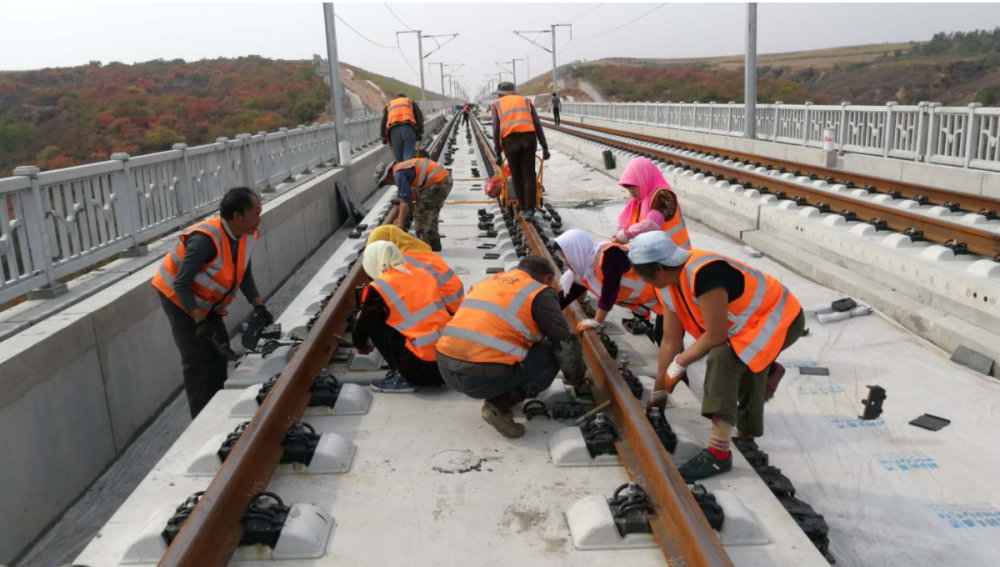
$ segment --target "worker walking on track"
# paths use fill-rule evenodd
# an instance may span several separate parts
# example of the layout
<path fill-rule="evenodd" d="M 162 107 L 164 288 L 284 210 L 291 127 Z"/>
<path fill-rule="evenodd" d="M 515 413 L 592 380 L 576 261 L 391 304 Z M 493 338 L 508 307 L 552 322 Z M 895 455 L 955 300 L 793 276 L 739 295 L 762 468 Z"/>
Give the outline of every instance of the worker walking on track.
<path fill-rule="evenodd" d="M 159 291 L 161 303 L 170 323 L 174 340 L 181 355 L 185 389 L 192 418 L 196 417 L 216 393 L 224 387 L 228 372 L 228 359 L 235 356 L 229 348 L 229 336 L 223 318 L 227 314 L 225 308 L 234 300 L 237 287 L 250 302 L 266 325 L 273 323 L 273 317 L 267 310 L 254 282 L 251 265 L 251 256 L 257 239 L 262 207 L 259 198 L 247 187 L 237 187 L 227 192 L 220 203 L 220 216 L 205 220 L 181 232 L 178 245 L 165 256 L 158 272 L 150 282 Z"/>
<path fill-rule="evenodd" d="M 552 98 L 551 107 L 554 119 L 555 126 L 561 124 L 560 116 L 561 110 L 561 101 L 558 96 L 557 92 L 552 92 Z"/>
<path fill-rule="evenodd" d="M 445 167 L 427 158 L 417 158 L 394 164 L 391 168 L 385 164 L 378 164 L 374 175 L 378 188 L 394 183 L 397 187 L 399 209 L 394 221 L 396 226 L 403 228 L 411 211 L 413 211 L 417 238 L 428 244 L 435 253 L 442 250 L 438 224 L 440 212 L 453 186 L 453 178 Z"/>
<path fill-rule="evenodd" d="M 416 149 L 422 139 L 424 128 L 424 118 L 418 105 L 411 99 L 400 93 L 385 106 L 381 127 L 381 134 L 384 144 L 389 144 L 393 150 L 394 161 L 399 162 L 416 158 Z"/>
<path fill-rule="evenodd" d="M 472 109 L 472 105 L 467 102 L 463 106 L 463 123 L 468 125 L 469 120 L 469 116 Z"/>
<path fill-rule="evenodd" d="M 362 305 L 352 333 L 355 348 L 363 354 L 371 351 L 370 340 L 390 366 L 390 374 L 385 378 L 370 385 L 373 390 L 391 393 L 410 393 L 422 386 L 439 385 L 443 382 L 435 360 L 435 347 L 442 329 L 451 319 L 440 295 L 435 277 L 418 267 L 408 262 L 396 245 L 387 241 L 377 241 L 366 245 L 362 262 L 364 270 L 373 281 L 365 289 L 362 295 Z"/>
<path fill-rule="evenodd" d="M 677 197 L 663 177 L 656 165 L 646 158 L 639 157 L 632 160 L 620 178 L 619 185 L 627 189 L 631 197 L 625 208 L 618 218 L 618 230 L 612 240 L 625 244 L 640 234 L 652 231 L 663 231 L 670 235 L 676 245 L 687 250 L 691 249 L 690 239 Z"/>
<path fill-rule="evenodd" d="M 637 235 L 630 246 L 629 258 L 640 277 L 655 287 L 664 306 L 664 337 L 660 349 L 658 369 L 650 404 L 661 408 L 688 366 L 707 356 L 702 414 L 713 422 L 708 448 L 678 469 L 683 478 L 690 483 L 732 469 L 730 442 L 733 426 L 737 427 L 741 438 L 753 439 L 764 434 L 764 402 L 773 396 L 785 369 L 775 361 L 780 352 L 794 344 L 803 332 L 805 323 L 803 311 L 797 299 L 776 279 L 739 261 L 708 251 L 682 249 L 662 230 Z M 685 331 L 697 340 L 685 350 L 682 338 Z"/>
<path fill-rule="evenodd" d="M 542 127 L 535 108 L 528 98 L 515 94 L 515 86 L 510 82 L 501 82 L 497 90 L 500 99 L 492 105 L 493 137 L 498 166 L 502 166 L 505 155 L 510 166 L 513 188 L 520 206 L 521 216 L 529 220 L 534 217 L 537 200 L 537 187 L 535 168 L 535 153 L 540 143 L 543 150 L 543 160 L 547 160 L 551 157 Z"/>
<path fill-rule="evenodd" d="M 561 311 L 557 294 L 552 287 L 555 271 L 551 263 L 540 256 L 530 256 L 521 260 L 517 269 L 491 276 L 473 286 L 452 321 L 442 331 L 437 347 L 437 361 L 445 382 L 453 389 L 475 399 L 485 399 L 481 414 L 484 420 L 506 437 L 515 438 L 525 434 L 524 426 L 514 421 L 512 408 L 529 396 L 534 396 L 549 387 L 561 369 L 565 383 L 576 386 L 584 380 L 585 369 L 580 342 L 572 332 Z"/>
<path fill-rule="evenodd" d="M 464 285 L 454 272 L 442 258 L 433 252 L 429 245 L 409 235 L 397 226 L 391 225 L 385 225 L 374 229 L 367 240 L 367 244 L 382 241 L 391 242 L 397 246 L 408 263 L 417 266 L 435 277 L 441 297 L 449 313 L 454 315 L 464 298 Z"/>

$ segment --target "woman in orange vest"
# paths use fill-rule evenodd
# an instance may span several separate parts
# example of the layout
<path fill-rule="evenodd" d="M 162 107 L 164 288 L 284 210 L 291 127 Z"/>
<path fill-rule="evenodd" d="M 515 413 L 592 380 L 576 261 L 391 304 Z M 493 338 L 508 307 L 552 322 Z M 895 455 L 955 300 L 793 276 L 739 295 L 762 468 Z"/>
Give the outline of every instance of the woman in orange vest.
<path fill-rule="evenodd" d="M 662 314 L 654 289 L 639 278 L 631 268 L 626 247 L 616 243 L 596 243 L 591 236 L 580 230 L 572 229 L 556 237 L 557 253 L 563 257 L 569 269 L 562 274 L 560 300 L 562 308 L 589 291 L 599 298 L 596 315 L 593 319 L 586 319 L 578 324 L 577 333 L 588 329 L 597 329 L 603 324 L 612 308 L 616 304 L 630 310 L 639 318 L 649 320 L 652 313 Z"/>
<path fill-rule="evenodd" d="M 464 285 L 454 272 L 443 259 L 432 251 L 429 245 L 409 235 L 397 226 L 391 225 L 385 225 L 374 229 L 367 240 L 367 244 L 382 241 L 392 242 L 401 251 L 407 262 L 423 269 L 433 276 L 437 281 L 439 290 L 446 307 L 450 314 L 454 315 L 464 298 Z"/>
<path fill-rule="evenodd" d="M 679 247 L 690 250 L 691 246 L 688 233 L 677 197 L 663 177 L 659 169 L 648 159 L 640 157 L 632 160 L 620 178 L 619 185 L 628 190 L 631 198 L 618 218 L 618 230 L 612 240 L 625 244 L 635 237 L 645 232 L 660 230 L 668 233 Z"/>
<path fill-rule="evenodd" d="M 435 359 L 435 346 L 440 336 L 440 331 L 451 319 L 442 301 L 435 278 L 420 268 L 408 263 L 394 243 L 379 241 L 366 246 L 362 262 L 364 270 L 373 280 L 363 291 L 361 309 L 352 333 L 353 342 L 360 354 L 370 353 L 369 338 L 390 367 L 390 373 L 383 379 L 372 384 L 371 388 L 379 392 L 402 393 L 414 392 L 421 386 L 443 384 Z"/>
<path fill-rule="evenodd" d="M 798 300 L 776 279 L 742 262 L 711 252 L 679 248 L 669 236 L 659 230 L 637 236 L 630 245 L 629 258 L 640 277 L 655 287 L 664 306 L 664 339 L 661 345 L 656 380 L 650 403 L 661 407 L 690 364 L 707 357 L 702 415 L 713 422 L 709 446 L 678 470 L 685 480 L 691 482 L 731 470 L 732 456 L 729 447 L 733 426 L 737 427 L 741 437 L 751 439 L 763 435 L 763 405 L 774 393 L 785 369 L 775 361 L 780 352 L 794 344 L 804 330 L 804 315 Z M 685 350 L 682 338 L 685 331 L 697 340 Z"/>

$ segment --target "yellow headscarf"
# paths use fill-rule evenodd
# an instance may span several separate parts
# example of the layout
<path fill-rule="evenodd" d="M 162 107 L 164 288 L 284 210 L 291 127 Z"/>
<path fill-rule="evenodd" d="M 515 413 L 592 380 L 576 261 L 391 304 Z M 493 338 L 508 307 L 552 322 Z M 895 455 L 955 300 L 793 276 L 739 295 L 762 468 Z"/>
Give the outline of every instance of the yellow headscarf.
<path fill-rule="evenodd" d="M 408 253 L 431 252 L 432 250 L 430 246 L 422 241 L 408 234 L 398 227 L 394 225 L 385 225 L 374 229 L 367 240 L 367 244 L 370 245 L 375 242 L 382 241 L 392 242 L 402 253 Z"/>

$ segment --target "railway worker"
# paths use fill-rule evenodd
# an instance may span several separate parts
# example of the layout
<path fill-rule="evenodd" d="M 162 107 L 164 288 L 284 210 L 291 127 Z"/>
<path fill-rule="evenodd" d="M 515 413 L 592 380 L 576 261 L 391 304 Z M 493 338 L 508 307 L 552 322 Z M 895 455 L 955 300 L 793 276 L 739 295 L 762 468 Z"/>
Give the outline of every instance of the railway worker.
<path fill-rule="evenodd" d="M 467 102 L 463 106 L 463 123 L 468 125 L 470 112 L 473 106 Z"/>
<path fill-rule="evenodd" d="M 661 345 L 655 384 L 649 404 L 662 407 L 689 365 L 707 356 L 702 415 L 712 420 L 711 437 L 707 448 L 679 469 L 683 478 L 690 482 L 728 471 L 732 466 L 730 443 L 733 426 L 737 427 L 741 438 L 751 439 L 763 435 L 763 405 L 774 393 L 785 369 L 775 361 L 779 353 L 796 342 L 803 332 L 805 321 L 799 302 L 784 285 L 772 277 L 739 261 L 709 251 L 681 249 L 665 232 L 656 231 L 637 235 L 629 249 L 629 258 L 640 277 L 655 287 L 664 306 L 664 338 Z M 682 338 L 685 331 L 697 339 L 685 350 Z"/>
<path fill-rule="evenodd" d="M 639 157 L 632 160 L 620 178 L 619 185 L 627 189 L 631 197 L 618 219 L 618 230 L 612 240 L 624 244 L 642 233 L 659 230 L 669 234 L 677 246 L 687 250 L 691 249 L 690 239 L 677 197 L 663 177 L 659 169 L 649 159 Z"/>
<path fill-rule="evenodd" d="M 435 347 L 442 329 L 451 319 L 439 293 L 436 279 L 424 270 L 408 262 L 398 247 L 390 241 L 375 241 L 366 246 L 362 261 L 364 270 L 373 281 L 365 289 L 362 295 L 362 305 L 352 333 L 354 345 L 362 355 L 372 351 L 369 339 L 390 366 L 390 373 L 383 379 L 370 384 L 374 391 L 392 393 L 411 393 L 423 386 L 443 384 L 435 359 Z"/>
<path fill-rule="evenodd" d="M 556 253 L 562 256 L 569 268 L 563 275 L 561 282 L 560 304 L 564 308 L 588 291 L 599 298 L 595 317 L 579 322 L 577 332 L 598 328 L 603 324 L 612 308 L 616 304 L 632 311 L 636 317 L 649 320 L 653 313 L 662 314 L 662 308 L 652 286 L 642 281 L 631 267 L 626 246 L 611 242 L 597 243 L 589 234 L 572 228 L 555 239 Z M 662 337 L 662 320 L 658 317 L 655 328 Z M 654 334 L 653 342 L 660 342 Z"/>
<path fill-rule="evenodd" d="M 429 245 L 409 235 L 395 225 L 386 225 L 375 228 L 367 240 L 367 245 L 380 241 L 389 241 L 397 246 L 408 263 L 418 266 L 436 278 L 439 290 L 446 308 L 450 314 L 454 315 L 464 298 L 464 285 L 454 272 L 443 259 L 432 251 Z"/>
<path fill-rule="evenodd" d="M 416 149 L 422 139 L 424 128 L 424 118 L 418 105 L 400 92 L 396 98 L 390 101 L 385 107 L 381 126 L 381 134 L 384 144 L 389 144 L 393 151 L 394 161 L 401 162 L 416 158 Z"/>
<path fill-rule="evenodd" d="M 396 226 L 403 228 L 411 211 L 413 212 L 417 238 L 430 245 L 432 251 L 438 252 L 442 249 L 438 225 L 440 212 L 453 186 L 453 178 L 445 167 L 427 158 L 416 158 L 394 164 L 390 167 L 380 163 L 375 169 L 375 178 L 379 187 L 396 183 L 398 194 L 399 208 L 395 221 Z"/>
<path fill-rule="evenodd" d="M 558 96 L 557 92 L 553 92 L 551 106 L 555 125 L 560 125 L 561 123 L 560 115 L 561 111 L 561 101 Z"/>
<path fill-rule="evenodd" d="M 558 296 L 552 287 L 555 271 L 551 263 L 540 256 L 527 256 L 514 270 L 494 275 L 474 285 L 452 321 L 443 330 L 437 349 L 437 358 L 443 379 L 453 389 L 475 399 L 483 399 L 482 418 L 505 437 L 516 438 L 525 434 L 525 427 L 513 419 L 512 407 L 529 396 L 534 396 L 550 386 L 560 369 L 566 384 L 581 384 L 586 370 L 579 340 L 572 332 L 560 308 Z"/>
<path fill-rule="evenodd" d="M 535 168 L 535 154 L 538 144 L 542 145 L 544 161 L 551 157 L 541 124 L 534 106 L 528 98 L 515 94 L 515 86 L 510 82 L 501 82 L 496 92 L 500 99 L 492 105 L 493 137 L 498 166 L 502 167 L 505 156 L 510 166 L 513 188 L 520 206 L 521 216 L 529 220 L 534 217 L 537 198 L 537 188 Z"/>
<path fill-rule="evenodd" d="M 161 303 L 170 323 L 174 340 L 181 355 L 184 385 L 192 418 L 196 417 L 216 393 L 223 388 L 228 373 L 227 358 L 236 357 L 229 348 L 229 336 L 223 318 L 227 314 L 225 309 L 233 300 L 238 287 L 267 325 L 273 323 L 273 316 L 268 312 L 254 282 L 250 257 L 257 240 L 262 207 L 259 198 L 247 187 L 237 187 L 228 191 L 220 202 L 220 216 L 205 220 L 182 232 L 176 247 L 165 256 L 158 272 L 150 282 L 159 292 Z"/>

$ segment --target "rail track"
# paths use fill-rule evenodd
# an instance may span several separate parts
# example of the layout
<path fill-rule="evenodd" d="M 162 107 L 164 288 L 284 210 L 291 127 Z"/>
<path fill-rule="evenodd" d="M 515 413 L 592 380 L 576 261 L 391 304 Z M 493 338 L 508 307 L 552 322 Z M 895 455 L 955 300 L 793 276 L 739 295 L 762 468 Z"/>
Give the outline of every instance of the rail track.
<path fill-rule="evenodd" d="M 1000 262 L 1000 233 L 959 222 L 915 212 L 888 204 L 899 199 L 913 201 L 919 206 L 936 205 L 953 214 L 963 212 L 979 214 L 987 220 L 996 220 L 1000 202 L 989 198 L 855 174 L 750 154 L 737 152 L 577 123 L 562 121 L 562 125 L 556 126 L 549 121 L 545 128 L 649 157 L 733 186 L 740 185 L 761 195 L 770 194 L 780 200 L 792 200 L 799 206 L 813 206 L 823 213 L 839 214 L 849 221 L 868 222 L 879 231 L 901 232 L 914 240 L 925 240 L 946 246 L 958 254 L 976 254 Z M 781 178 L 786 172 L 808 182 L 822 181 L 829 185 L 844 185 L 847 190 L 864 192 L 869 198 L 884 195 L 881 203 L 822 188 L 807 185 L 796 180 Z"/>

